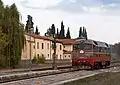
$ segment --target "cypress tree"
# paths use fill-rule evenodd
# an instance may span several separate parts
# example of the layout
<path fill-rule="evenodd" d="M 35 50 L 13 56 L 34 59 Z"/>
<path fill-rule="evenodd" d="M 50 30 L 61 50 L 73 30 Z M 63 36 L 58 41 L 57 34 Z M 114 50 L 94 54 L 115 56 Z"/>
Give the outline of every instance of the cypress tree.
<path fill-rule="evenodd" d="M 79 38 L 83 37 L 82 36 L 82 27 L 80 27 L 79 32 Z"/>
<path fill-rule="evenodd" d="M 67 39 L 71 39 L 69 27 L 68 28 L 66 36 Z"/>
<path fill-rule="evenodd" d="M 57 27 L 57 36 L 59 36 L 59 31 Z"/>
<path fill-rule="evenodd" d="M 58 39 L 60 34 L 59 33 L 58 27 L 57 30 L 57 37 Z"/>
<path fill-rule="evenodd" d="M 52 34 L 51 30 L 52 31 L 50 27 L 47 29 L 47 33 L 46 31 L 45 36 L 52 36 L 51 32 Z"/>
<path fill-rule="evenodd" d="M 88 39 L 87 34 L 86 28 L 85 30 L 85 35 L 86 41 Z"/>
<path fill-rule="evenodd" d="M 85 39 L 85 27 L 83 27 L 83 30 L 82 35 Z"/>
<path fill-rule="evenodd" d="M 28 16 L 28 20 L 25 22 L 27 22 L 26 25 L 25 30 L 28 34 L 29 30 L 32 30 L 33 32 L 32 27 L 33 29 L 33 24 L 34 24 L 32 20 L 32 18 L 29 14 Z"/>
<path fill-rule="evenodd" d="M 61 38 L 65 38 L 65 33 L 63 21 L 62 20 L 61 25 L 60 36 Z"/>
<path fill-rule="evenodd" d="M 38 28 L 36 25 L 36 29 L 35 34 L 38 35 L 39 35 Z"/>
<path fill-rule="evenodd" d="M 56 25 L 52 24 L 51 29 L 51 34 L 54 35 L 55 33 L 55 26 Z"/>

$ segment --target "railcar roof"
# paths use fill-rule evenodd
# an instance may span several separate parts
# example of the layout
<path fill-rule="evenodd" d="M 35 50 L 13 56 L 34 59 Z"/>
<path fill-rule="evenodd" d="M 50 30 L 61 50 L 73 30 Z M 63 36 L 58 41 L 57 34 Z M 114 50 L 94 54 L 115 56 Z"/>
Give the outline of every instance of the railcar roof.
<path fill-rule="evenodd" d="M 89 44 L 93 44 L 98 47 L 102 47 L 109 48 L 110 47 L 107 43 L 99 41 L 92 40 L 90 39 L 87 40 L 81 39 L 77 40 L 76 40 L 75 44 L 76 42 L 76 44 L 82 42 Z"/>

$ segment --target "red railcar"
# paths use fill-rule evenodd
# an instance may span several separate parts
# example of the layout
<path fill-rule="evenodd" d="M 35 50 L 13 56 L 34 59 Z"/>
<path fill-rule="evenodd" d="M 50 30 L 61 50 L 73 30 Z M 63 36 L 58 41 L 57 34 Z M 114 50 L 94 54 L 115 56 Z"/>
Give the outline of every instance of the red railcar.
<path fill-rule="evenodd" d="M 73 45 L 72 60 L 72 66 L 76 68 L 87 67 L 87 68 L 96 69 L 106 67 L 110 65 L 111 56 L 110 53 L 110 47 L 107 43 L 93 40 L 89 40 L 79 39 L 81 40 L 76 40 L 74 44 Z"/>

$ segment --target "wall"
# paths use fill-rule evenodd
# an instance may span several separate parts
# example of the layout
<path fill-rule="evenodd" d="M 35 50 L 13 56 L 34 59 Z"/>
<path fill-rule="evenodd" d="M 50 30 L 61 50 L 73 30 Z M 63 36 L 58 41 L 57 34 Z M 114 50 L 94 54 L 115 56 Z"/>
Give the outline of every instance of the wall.
<path fill-rule="evenodd" d="M 64 45 L 64 50 L 69 51 L 73 51 L 73 45 L 72 44 L 70 45 Z M 71 53 L 64 53 L 64 59 L 73 59 L 71 57 Z"/>
<path fill-rule="evenodd" d="M 67 54 L 69 53 L 65 54 L 64 55 L 64 59 L 71 59 L 71 54 Z"/>
<path fill-rule="evenodd" d="M 64 59 L 63 56 L 63 47 L 62 43 L 57 43 L 56 45 L 57 47 L 56 48 L 57 50 L 56 51 L 57 59 Z M 61 45 L 61 50 L 60 48 Z"/>
<path fill-rule="evenodd" d="M 31 40 L 32 41 L 31 46 L 31 54 L 32 60 L 35 56 L 39 56 L 37 55 L 41 56 L 43 54 L 46 59 L 47 60 L 52 59 L 52 58 L 54 51 L 52 48 L 52 41 L 50 40 L 43 39 L 39 38 L 36 38 L 32 37 Z M 26 43 L 25 48 L 24 48 L 22 53 L 21 60 L 29 60 L 30 58 L 30 41 L 29 43 L 30 37 L 26 35 L 25 34 L 26 39 Z M 63 59 L 63 44 L 61 43 L 56 43 L 57 47 L 56 50 L 56 54 L 57 56 L 58 54 L 57 59 Z M 43 44 L 43 50 L 42 47 L 42 42 Z M 61 51 L 60 48 L 60 44 L 61 46 Z"/>
<path fill-rule="evenodd" d="M 73 50 L 73 45 L 64 45 L 64 50 L 71 51 Z"/>

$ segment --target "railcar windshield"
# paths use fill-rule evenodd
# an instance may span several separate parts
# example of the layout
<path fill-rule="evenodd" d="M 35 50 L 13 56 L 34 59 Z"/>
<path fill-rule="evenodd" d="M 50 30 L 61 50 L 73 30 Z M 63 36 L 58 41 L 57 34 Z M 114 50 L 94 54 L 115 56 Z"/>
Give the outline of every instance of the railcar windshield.
<path fill-rule="evenodd" d="M 74 50 L 92 50 L 92 45 L 91 44 L 83 43 L 79 43 L 81 44 L 77 44 L 73 45 Z"/>

